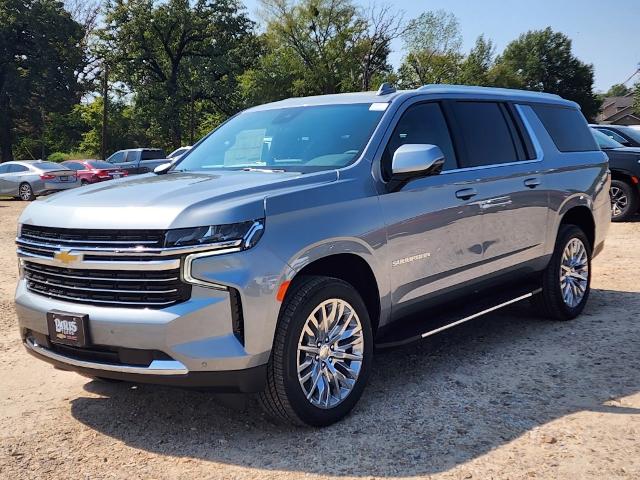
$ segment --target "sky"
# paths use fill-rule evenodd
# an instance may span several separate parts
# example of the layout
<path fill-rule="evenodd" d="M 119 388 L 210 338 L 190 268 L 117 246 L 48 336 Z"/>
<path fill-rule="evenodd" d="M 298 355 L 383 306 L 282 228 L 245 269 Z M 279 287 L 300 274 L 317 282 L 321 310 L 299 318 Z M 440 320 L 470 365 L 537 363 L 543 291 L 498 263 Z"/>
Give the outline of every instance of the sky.
<path fill-rule="evenodd" d="M 463 50 L 468 51 L 473 45 L 477 37 L 483 33 L 496 44 L 497 52 L 501 52 L 509 42 L 528 30 L 542 29 L 548 26 L 567 35 L 573 42 L 573 52 L 580 60 L 594 65 L 595 91 L 606 91 L 611 85 L 623 82 L 635 72 L 640 62 L 640 0 L 397 0 L 389 3 L 404 13 L 405 19 L 415 18 L 424 11 L 443 9 L 456 15 L 459 21 L 463 40 Z M 402 43 L 399 39 L 393 46 L 394 51 L 389 59 L 396 68 L 403 58 Z M 260 0 L 244 0 L 252 18 L 256 19 Z M 355 0 L 363 6 L 371 4 L 366 0 Z M 640 74 L 634 77 L 628 85 L 640 80 Z M 386 0 L 375 0 L 379 4 Z"/>

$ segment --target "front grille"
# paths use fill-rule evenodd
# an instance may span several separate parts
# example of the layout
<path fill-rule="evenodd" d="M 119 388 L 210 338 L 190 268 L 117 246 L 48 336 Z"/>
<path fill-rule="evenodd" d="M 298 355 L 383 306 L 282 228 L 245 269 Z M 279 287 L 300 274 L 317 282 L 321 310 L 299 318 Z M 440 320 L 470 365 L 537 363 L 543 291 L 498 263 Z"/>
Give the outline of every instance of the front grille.
<path fill-rule="evenodd" d="M 91 229 L 67 229 L 52 227 L 44 227 L 24 224 L 21 229 L 20 234 L 21 239 L 54 246 L 75 247 L 102 247 L 125 248 L 134 248 L 142 246 L 148 248 L 159 248 L 163 246 L 165 232 L 161 230 L 125 230 Z"/>
<path fill-rule="evenodd" d="M 130 308 L 164 308 L 188 300 L 192 288 L 180 280 L 180 269 L 172 269 L 156 271 L 104 270 L 79 269 L 63 268 L 25 261 L 24 271 L 27 287 L 31 292 L 57 299 L 102 306 L 126 306 Z"/>

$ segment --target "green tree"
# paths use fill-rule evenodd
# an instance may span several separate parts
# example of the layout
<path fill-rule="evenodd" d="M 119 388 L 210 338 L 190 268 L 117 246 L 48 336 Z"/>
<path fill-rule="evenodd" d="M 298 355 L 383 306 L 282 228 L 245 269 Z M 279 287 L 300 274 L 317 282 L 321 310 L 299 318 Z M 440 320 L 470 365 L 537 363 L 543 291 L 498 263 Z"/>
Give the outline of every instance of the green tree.
<path fill-rule="evenodd" d="M 263 15 L 266 25 L 266 33 L 261 37 L 263 48 L 258 64 L 243 76 L 243 87 L 248 105 L 293 96 L 336 93 L 371 89 L 376 87 L 376 82 L 393 71 L 388 61 L 391 41 L 402 33 L 402 19 L 387 6 L 374 7 L 367 11 L 359 7 L 351 0 L 304 0 L 297 2 L 286 0 L 262 0 Z"/>
<path fill-rule="evenodd" d="M 61 2 L 50 0 L 0 0 L 0 161 L 13 160 L 13 146 L 17 136 L 40 137 L 40 154 L 44 155 L 47 126 L 61 114 L 68 113 L 73 105 L 79 101 L 83 88 L 76 75 L 84 63 L 84 53 L 81 45 L 84 35 L 83 28 L 64 10 Z"/>
<path fill-rule="evenodd" d="M 593 91 L 593 66 L 581 61 L 572 54 L 572 42 L 567 36 L 548 27 L 543 30 L 529 31 L 510 43 L 496 62 L 502 75 L 494 77 L 497 81 L 504 79 L 512 80 L 518 79 L 524 89 L 554 93 L 574 101 L 580 105 L 585 116 L 590 119 L 594 118 L 598 111 L 600 104 Z"/>
<path fill-rule="evenodd" d="M 171 148 L 183 145 L 185 126 L 196 123 L 192 116 L 196 112 L 195 103 L 204 101 L 210 110 L 229 115 L 237 112 L 241 100 L 237 92 L 238 76 L 253 63 L 255 56 L 253 23 L 235 0 L 169 0 L 165 2 L 150 0 L 112 0 L 106 6 L 106 25 L 103 36 L 110 54 L 107 60 L 113 69 L 115 78 L 125 83 L 132 91 L 136 112 L 150 119 L 147 131 L 159 145 Z"/>
<path fill-rule="evenodd" d="M 458 19 L 452 14 L 439 9 L 438 11 L 426 11 L 411 21 L 403 35 L 404 44 L 407 53 L 398 71 L 400 85 L 405 88 L 412 88 L 431 83 L 454 83 L 458 82 L 461 72 L 463 56 L 460 52 L 462 41 Z"/>
<path fill-rule="evenodd" d="M 477 39 L 475 44 L 468 55 L 462 63 L 460 69 L 460 78 L 459 80 L 461 84 L 486 86 L 491 84 L 489 73 L 494 64 L 495 52 L 495 46 L 491 40 L 485 38 L 484 35 L 480 35 Z"/>
<path fill-rule="evenodd" d="M 615 84 L 610 87 L 610 88 L 605 94 L 606 97 L 615 96 L 624 96 L 634 91 L 630 88 L 622 84 Z"/>

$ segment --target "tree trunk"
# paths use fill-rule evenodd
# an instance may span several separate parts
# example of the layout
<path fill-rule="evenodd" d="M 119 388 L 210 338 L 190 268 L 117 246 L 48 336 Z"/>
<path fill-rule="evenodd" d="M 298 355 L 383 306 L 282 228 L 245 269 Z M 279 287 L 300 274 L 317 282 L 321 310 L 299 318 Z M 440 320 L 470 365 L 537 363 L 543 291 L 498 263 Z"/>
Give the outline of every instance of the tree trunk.
<path fill-rule="evenodd" d="M 4 86 L 4 81 L 0 85 L 0 162 L 13 161 L 12 144 L 12 119 L 10 109 L 9 97 L 5 91 Z"/>

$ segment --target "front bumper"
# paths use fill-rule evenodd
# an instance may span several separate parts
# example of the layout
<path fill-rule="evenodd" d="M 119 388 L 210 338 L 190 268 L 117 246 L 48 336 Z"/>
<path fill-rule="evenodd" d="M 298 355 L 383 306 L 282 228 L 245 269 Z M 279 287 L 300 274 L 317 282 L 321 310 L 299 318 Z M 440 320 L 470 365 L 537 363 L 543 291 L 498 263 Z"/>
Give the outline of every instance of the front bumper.
<path fill-rule="evenodd" d="M 222 391 L 258 391 L 263 387 L 269 352 L 249 353 L 233 333 L 230 298 L 228 291 L 193 286 L 190 300 L 164 309 L 130 309 L 85 305 L 58 300 L 33 293 L 27 289 L 25 280 L 20 280 L 16 292 L 16 306 L 22 339 L 29 353 L 62 369 L 75 371 L 87 375 L 141 382 L 181 386 L 207 387 Z M 113 347 L 143 351 L 158 351 L 167 355 L 167 360 L 155 360 L 147 365 L 133 365 L 120 362 L 95 360 L 56 351 L 47 347 L 47 341 L 36 341 L 48 336 L 46 312 L 55 310 L 88 315 L 89 347 Z"/>
<path fill-rule="evenodd" d="M 147 367 L 109 364 L 85 361 L 56 353 L 45 347 L 38 344 L 31 336 L 24 340 L 24 345 L 28 353 L 39 359 L 47 362 L 59 369 L 73 371 L 89 377 L 98 377 L 140 383 L 146 383 L 189 388 L 205 388 L 222 393 L 251 393 L 258 392 L 264 389 L 266 374 L 266 365 L 241 370 L 213 372 L 189 372 L 183 364 L 177 361 L 163 360 L 155 360 Z"/>

